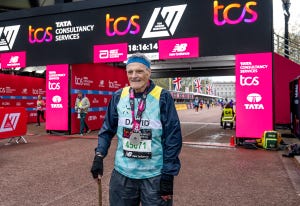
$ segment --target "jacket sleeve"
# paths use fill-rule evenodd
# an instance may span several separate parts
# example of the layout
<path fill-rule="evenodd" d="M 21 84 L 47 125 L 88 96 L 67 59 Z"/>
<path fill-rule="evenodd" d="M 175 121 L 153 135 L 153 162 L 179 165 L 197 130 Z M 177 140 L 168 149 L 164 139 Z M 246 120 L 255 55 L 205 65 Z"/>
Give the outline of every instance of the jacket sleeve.
<path fill-rule="evenodd" d="M 109 103 L 105 117 L 101 128 L 98 135 L 98 145 L 96 149 L 96 152 L 100 152 L 104 157 L 107 155 L 111 142 L 112 139 L 115 135 L 117 131 L 118 124 L 118 120 L 117 105 L 119 101 L 121 92 L 121 90 L 118 90 L 113 96 Z"/>
<path fill-rule="evenodd" d="M 75 110 L 77 113 L 78 107 L 78 98 L 76 98 L 75 103 Z"/>
<path fill-rule="evenodd" d="M 178 175 L 181 166 L 179 158 L 179 154 L 181 150 L 182 144 L 182 137 L 180 123 L 173 99 L 169 92 L 165 90 L 162 90 L 160 101 L 161 115 L 161 119 L 163 130 L 162 136 L 163 158 L 163 163 L 162 174 L 174 175 L 172 176 Z"/>

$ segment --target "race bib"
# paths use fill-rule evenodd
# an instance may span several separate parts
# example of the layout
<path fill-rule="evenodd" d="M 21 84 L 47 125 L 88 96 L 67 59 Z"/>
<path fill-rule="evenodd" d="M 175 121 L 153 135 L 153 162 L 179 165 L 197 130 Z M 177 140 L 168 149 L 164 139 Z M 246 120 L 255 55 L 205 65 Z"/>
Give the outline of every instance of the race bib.
<path fill-rule="evenodd" d="M 151 149 L 152 137 L 152 133 L 150 129 L 141 129 L 140 132 L 141 139 L 139 143 L 137 144 L 133 144 L 130 140 L 131 129 L 125 128 L 123 128 L 123 148 L 124 156 L 130 158 L 146 159 L 150 159 L 152 155 Z"/>

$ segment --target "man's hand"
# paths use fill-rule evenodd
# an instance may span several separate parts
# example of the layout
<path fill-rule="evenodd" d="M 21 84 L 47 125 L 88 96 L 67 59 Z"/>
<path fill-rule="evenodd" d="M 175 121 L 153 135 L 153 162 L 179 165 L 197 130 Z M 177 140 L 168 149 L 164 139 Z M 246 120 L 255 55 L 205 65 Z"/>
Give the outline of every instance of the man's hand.
<path fill-rule="evenodd" d="M 92 166 L 91 171 L 93 178 L 98 178 L 98 175 L 102 176 L 103 174 L 103 156 L 96 154 L 94 158 L 94 160 Z"/>
<path fill-rule="evenodd" d="M 161 175 L 160 186 L 160 194 L 162 199 L 166 201 L 170 199 L 172 199 L 173 191 L 173 186 L 174 176 L 165 174 L 163 174 Z"/>

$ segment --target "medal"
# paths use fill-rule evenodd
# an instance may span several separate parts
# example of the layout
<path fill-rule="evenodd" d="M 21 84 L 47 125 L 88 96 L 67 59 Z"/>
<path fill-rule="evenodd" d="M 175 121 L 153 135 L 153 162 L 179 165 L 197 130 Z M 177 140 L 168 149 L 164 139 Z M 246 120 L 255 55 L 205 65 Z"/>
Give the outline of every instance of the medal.
<path fill-rule="evenodd" d="M 129 140 L 131 144 L 135 145 L 139 145 L 141 141 L 141 136 L 139 132 L 133 132 L 130 136 Z"/>

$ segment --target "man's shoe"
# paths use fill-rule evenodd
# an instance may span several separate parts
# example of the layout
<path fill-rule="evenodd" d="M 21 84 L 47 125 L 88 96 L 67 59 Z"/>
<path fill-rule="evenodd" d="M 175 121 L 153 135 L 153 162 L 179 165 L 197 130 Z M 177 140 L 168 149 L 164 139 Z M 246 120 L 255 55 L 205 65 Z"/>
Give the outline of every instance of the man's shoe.
<path fill-rule="evenodd" d="M 84 136 L 81 132 L 80 136 Z"/>
<path fill-rule="evenodd" d="M 87 132 L 87 134 L 91 133 L 91 132 L 90 128 Z"/>

